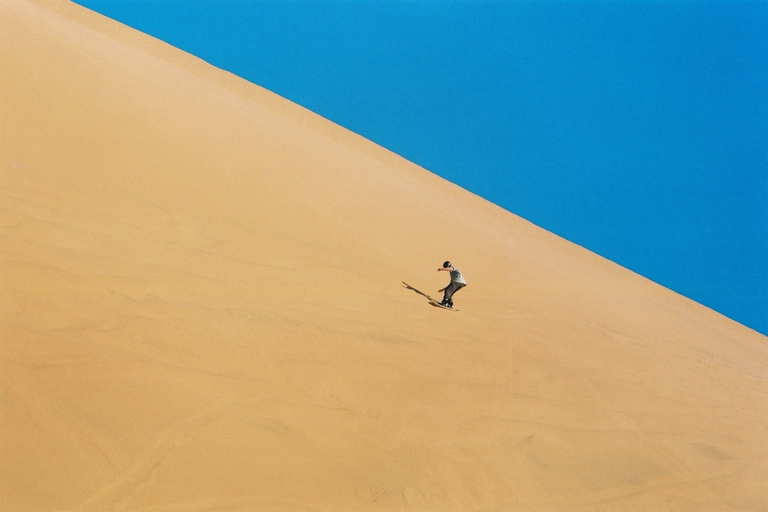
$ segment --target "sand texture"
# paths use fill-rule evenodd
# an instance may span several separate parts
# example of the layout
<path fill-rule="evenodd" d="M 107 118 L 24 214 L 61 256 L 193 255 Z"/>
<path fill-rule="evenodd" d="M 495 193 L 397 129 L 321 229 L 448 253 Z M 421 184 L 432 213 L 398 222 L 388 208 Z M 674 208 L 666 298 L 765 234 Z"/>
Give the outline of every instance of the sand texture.
<path fill-rule="evenodd" d="M 9 511 L 544 511 L 768 510 L 768 338 L 535 226 L 295 104 L 143 34 L 63 0 L 0 0 L 0 511 Z M 432 307 L 421 293 L 437 296 L 449 276 L 435 271 L 446 258 L 453 261 L 470 283 L 454 297 L 459 313 Z"/>

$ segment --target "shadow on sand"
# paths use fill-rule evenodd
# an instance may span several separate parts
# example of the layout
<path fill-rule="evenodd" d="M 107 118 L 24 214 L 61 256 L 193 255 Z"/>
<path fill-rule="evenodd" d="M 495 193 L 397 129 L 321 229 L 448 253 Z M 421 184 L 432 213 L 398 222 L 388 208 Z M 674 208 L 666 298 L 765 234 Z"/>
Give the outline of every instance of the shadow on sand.
<path fill-rule="evenodd" d="M 430 305 L 443 309 L 448 309 L 454 311 L 458 311 L 451 308 L 448 308 L 441 305 L 439 300 L 437 300 L 425 293 L 421 291 L 402 281 L 404 287 L 415 292 L 416 293 L 424 297 L 428 300 Z"/>
<path fill-rule="evenodd" d="M 436 300 L 423 292 L 411 286 L 403 281 L 402 284 L 403 282 L 404 287 L 415 292 L 431 301 L 435 301 Z"/>

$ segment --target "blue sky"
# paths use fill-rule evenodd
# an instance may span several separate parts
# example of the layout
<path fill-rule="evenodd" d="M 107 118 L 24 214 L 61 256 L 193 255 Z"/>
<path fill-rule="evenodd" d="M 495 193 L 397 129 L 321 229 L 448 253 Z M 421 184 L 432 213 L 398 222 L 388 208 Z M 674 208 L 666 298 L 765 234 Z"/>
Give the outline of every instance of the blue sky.
<path fill-rule="evenodd" d="M 763 333 L 768 333 L 768 1 L 585 1 L 317 0 L 287 1 L 201 0 L 76 0 L 83 5 L 168 42 L 296 102 L 495 203 L 539 225 Z"/>

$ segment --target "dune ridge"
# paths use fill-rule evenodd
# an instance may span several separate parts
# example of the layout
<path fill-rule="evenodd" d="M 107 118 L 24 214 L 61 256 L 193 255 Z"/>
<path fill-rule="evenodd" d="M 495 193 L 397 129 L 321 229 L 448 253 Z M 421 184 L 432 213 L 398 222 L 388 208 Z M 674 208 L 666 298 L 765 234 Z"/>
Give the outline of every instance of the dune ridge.
<path fill-rule="evenodd" d="M 768 338 L 527 222 L 303 108 L 172 47 L 65 0 L 1 0 L 0 5 L 0 465 L 0 510 L 271 511 L 416 510 L 421 511 L 768 510 Z M 456 297 L 459 314 L 439 310 L 402 283 L 434 296 L 446 279 L 434 269 L 450 258 L 470 282 Z"/>

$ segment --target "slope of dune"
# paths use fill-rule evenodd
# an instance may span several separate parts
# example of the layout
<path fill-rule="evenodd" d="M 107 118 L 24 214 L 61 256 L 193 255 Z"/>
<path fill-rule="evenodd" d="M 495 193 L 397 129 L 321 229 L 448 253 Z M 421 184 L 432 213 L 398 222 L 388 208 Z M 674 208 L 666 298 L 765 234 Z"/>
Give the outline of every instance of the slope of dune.
<path fill-rule="evenodd" d="M 63 0 L 1 0 L 0 11 L 0 510 L 285 511 L 365 511 L 768 510 L 768 339 L 503 210 L 296 105 L 147 36 Z M 463 271 L 470 284 L 455 297 L 459 313 L 434 308 L 414 289 L 434 296 L 447 277 L 434 271 L 447 258 Z"/>

